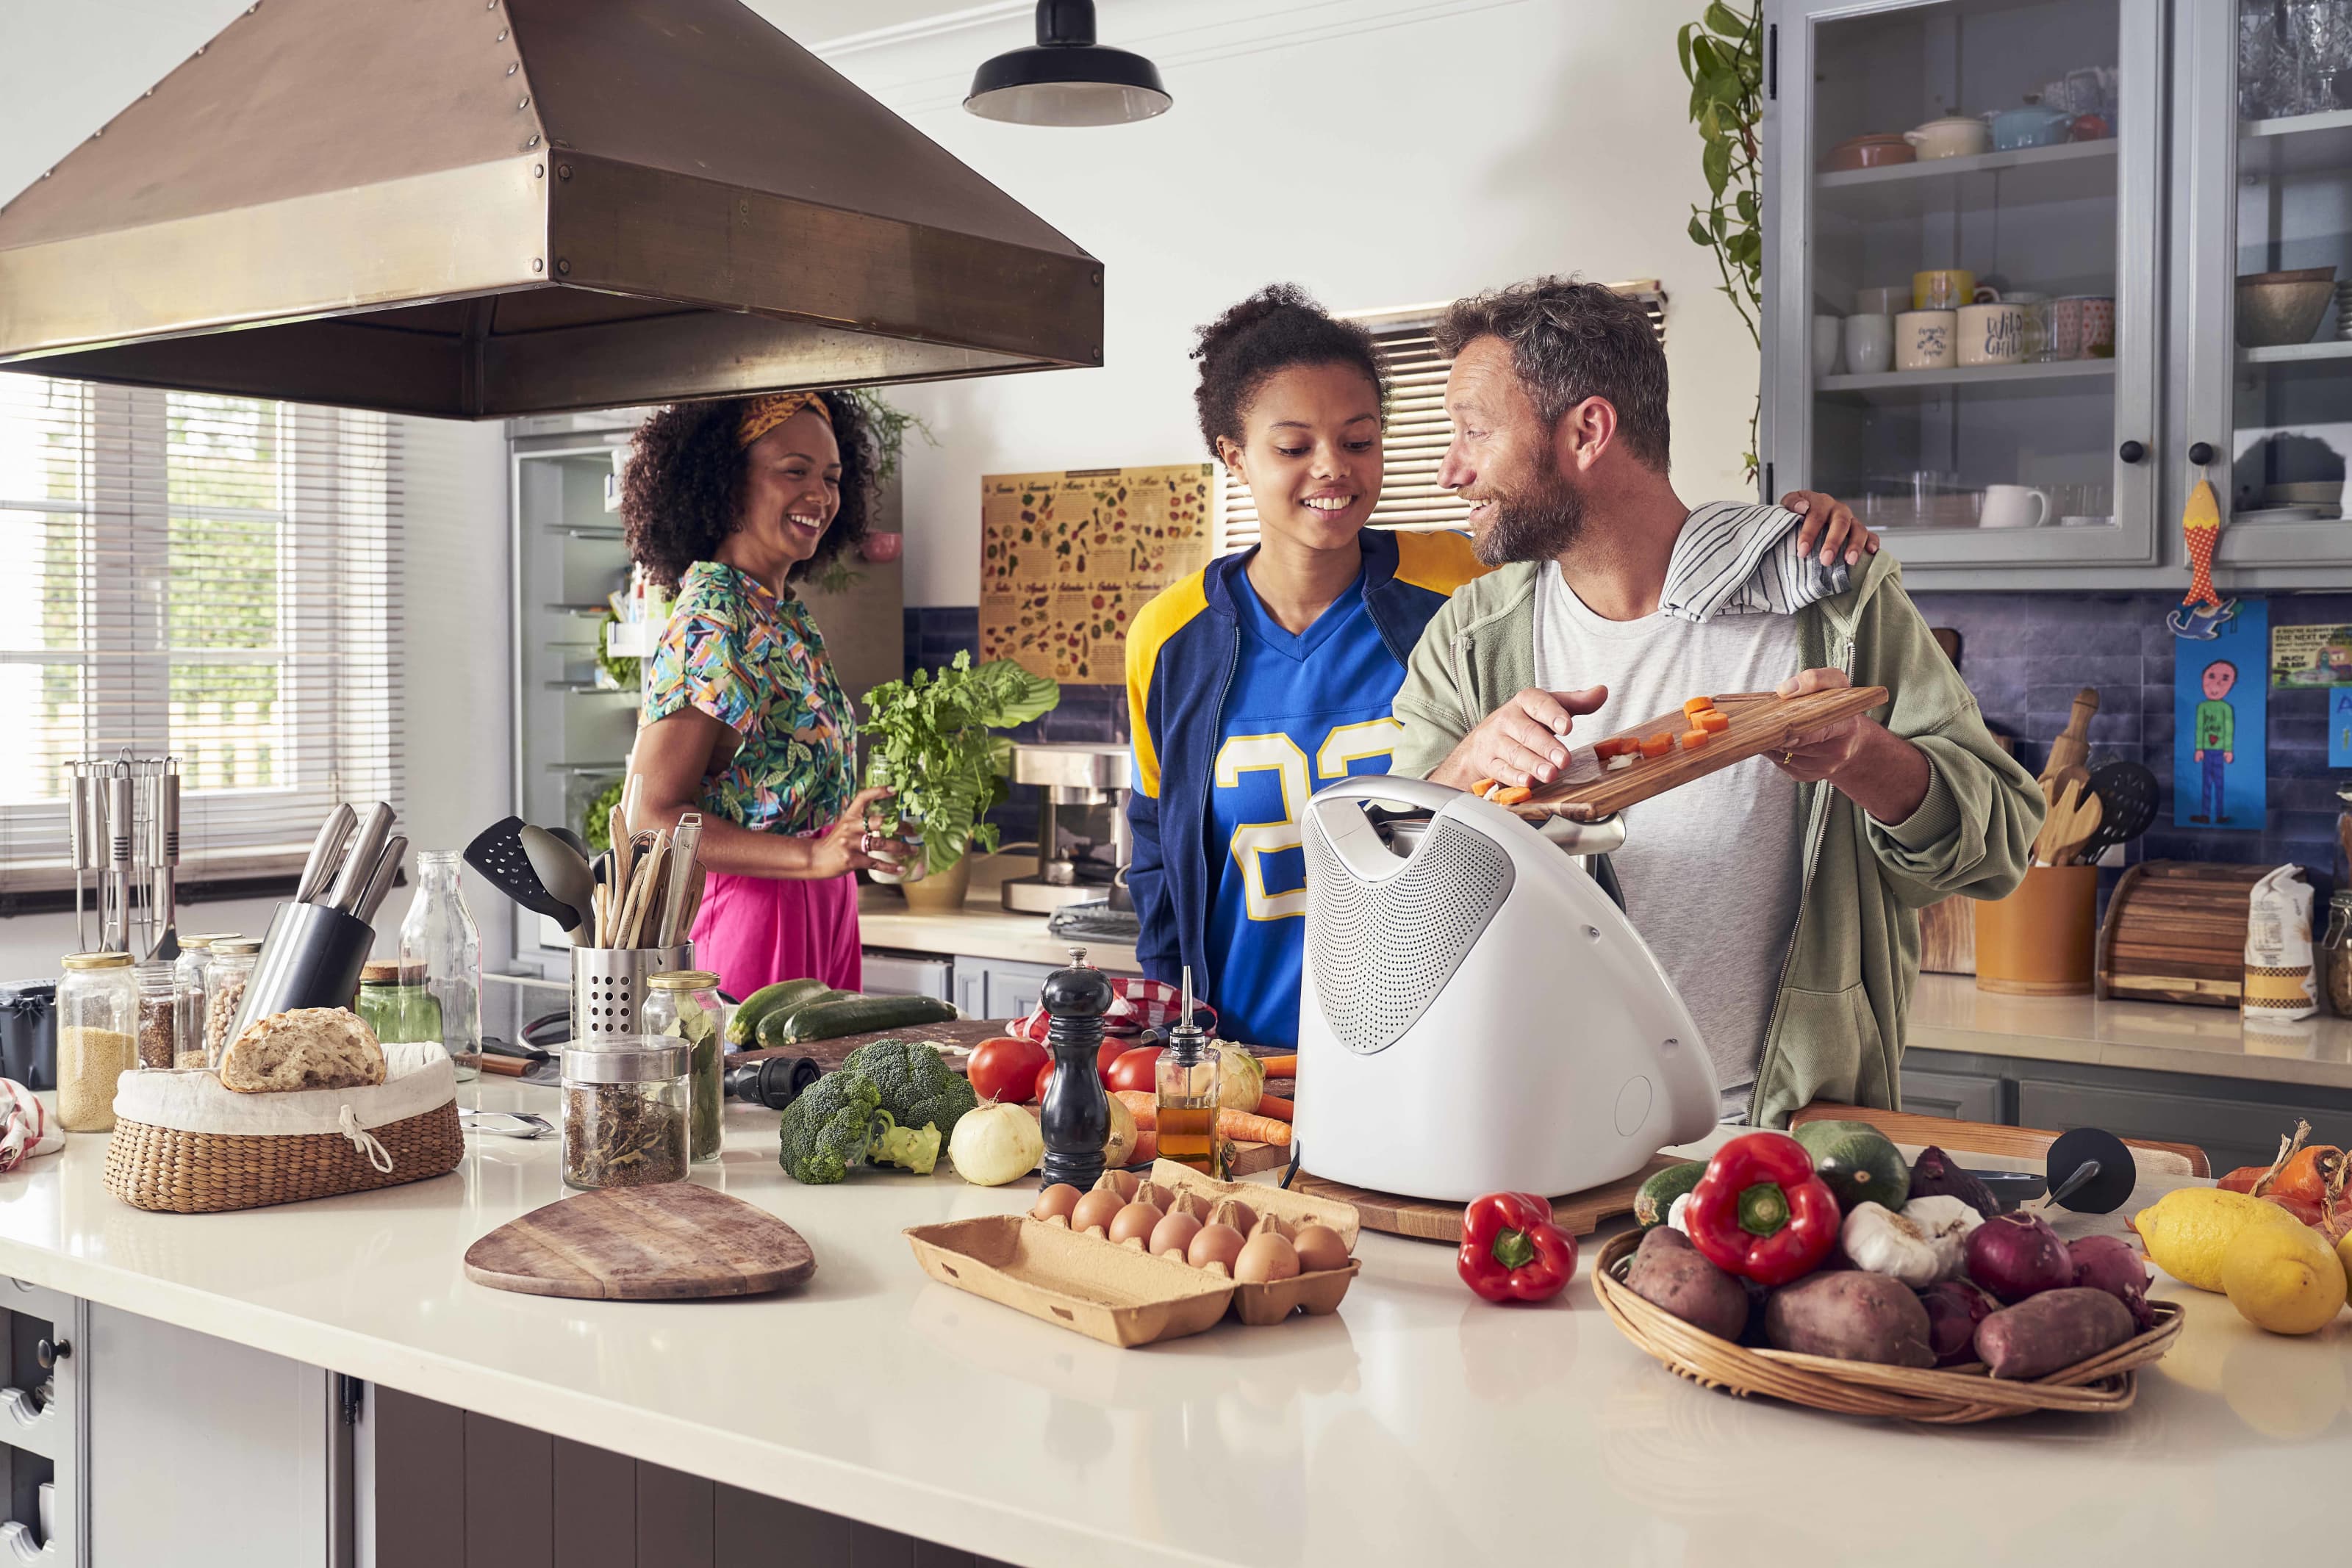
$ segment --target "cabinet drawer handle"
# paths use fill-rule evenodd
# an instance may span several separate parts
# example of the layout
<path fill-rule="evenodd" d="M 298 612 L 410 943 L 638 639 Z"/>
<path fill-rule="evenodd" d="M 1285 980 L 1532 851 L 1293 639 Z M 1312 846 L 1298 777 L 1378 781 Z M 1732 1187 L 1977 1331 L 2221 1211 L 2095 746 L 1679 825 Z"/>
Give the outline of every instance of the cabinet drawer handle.
<path fill-rule="evenodd" d="M 2210 465 L 2215 457 L 2214 448 L 2208 443 L 2199 442 L 2192 444 L 2188 451 L 2188 457 L 2192 465 L 2201 467 Z"/>
<path fill-rule="evenodd" d="M 68 1358 L 71 1353 L 70 1343 L 63 1340 L 53 1341 L 44 1338 L 37 1342 L 35 1354 L 36 1362 L 45 1371 L 53 1370 L 58 1362 Z"/>
<path fill-rule="evenodd" d="M 2146 448 L 2141 442 L 2135 440 L 2126 440 L 2118 449 L 2118 455 L 2123 462 L 2133 465 L 2140 463 L 2147 456 Z"/>

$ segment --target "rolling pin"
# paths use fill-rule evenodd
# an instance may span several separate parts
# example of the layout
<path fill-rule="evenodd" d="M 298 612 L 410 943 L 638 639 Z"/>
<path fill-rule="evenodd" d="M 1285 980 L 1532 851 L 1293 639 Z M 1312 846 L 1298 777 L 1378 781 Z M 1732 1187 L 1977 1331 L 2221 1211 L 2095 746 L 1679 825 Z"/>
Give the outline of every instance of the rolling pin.
<path fill-rule="evenodd" d="M 2045 795 L 2054 799 L 2057 791 L 2070 779 L 2088 785 L 2087 759 L 2088 756 L 2087 733 L 2092 719 L 2098 710 L 2100 698 L 2096 687 L 2081 688 L 2074 701 L 2069 722 L 2052 746 L 2047 762 L 2040 778 Z"/>

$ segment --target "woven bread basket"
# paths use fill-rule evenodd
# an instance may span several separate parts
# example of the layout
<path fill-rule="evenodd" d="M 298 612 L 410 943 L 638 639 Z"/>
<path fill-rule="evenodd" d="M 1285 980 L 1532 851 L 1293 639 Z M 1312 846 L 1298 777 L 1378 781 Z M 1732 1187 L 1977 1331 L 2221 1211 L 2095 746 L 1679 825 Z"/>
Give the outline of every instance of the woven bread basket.
<path fill-rule="evenodd" d="M 2105 1353 L 2038 1380 L 1995 1380 L 1981 1365 L 1919 1370 L 1741 1346 L 1697 1329 L 1631 1291 L 1622 1279 L 1642 1233 L 1631 1230 L 1612 1238 L 1601 1249 L 1594 1289 L 1612 1322 L 1636 1345 L 1683 1377 L 1738 1395 L 1760 1394 L 1828 1412 L 1943 1424 L 1964 1424 L 2044 1410 L 2109 1414 L 2129 1409 L 2136 1396 L 2136 1369 L 2161 1358 L 2183 1325 L 2183 1309 L 2169 1301 L 2153 1301 L 2156 1326 Z"/>
<path fill-rule="evenodd" d="M 115 1124 L 105 1160 L 104 1179 L 108 1192 L 130 1206 L 152 1211 L 197 1213 L 238 1210 L 390 1186 L 444 1175 L 457 1167 L 464 1147 L 450 1061 L 438 1045 L 387 1046 L 388 1082 L 379 1086 L 245 1095 L 225 1090 L 211 1072 L 126 1072 L 118 1085 Z"/>

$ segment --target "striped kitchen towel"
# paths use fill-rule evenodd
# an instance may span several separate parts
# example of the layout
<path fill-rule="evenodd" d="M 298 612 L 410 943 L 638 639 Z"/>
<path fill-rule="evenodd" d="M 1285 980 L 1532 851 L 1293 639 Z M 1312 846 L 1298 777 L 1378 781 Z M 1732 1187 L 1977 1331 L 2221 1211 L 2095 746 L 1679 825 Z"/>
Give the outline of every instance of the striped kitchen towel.
<path fill-rule="evenodd" d="M 1717 502 L 1693 510 L 1675 543 L 1661 602 L 1663 613 L 1693 622 L 1703 622 L 1718 614 L 1790 614 L 1810 604 L 1845 591 L 1852 581 L 1847 565 L 1822 566 L 1816 553 L 1799 554 L 1796 544 L 1801 516 L 1778 506 Z"/>

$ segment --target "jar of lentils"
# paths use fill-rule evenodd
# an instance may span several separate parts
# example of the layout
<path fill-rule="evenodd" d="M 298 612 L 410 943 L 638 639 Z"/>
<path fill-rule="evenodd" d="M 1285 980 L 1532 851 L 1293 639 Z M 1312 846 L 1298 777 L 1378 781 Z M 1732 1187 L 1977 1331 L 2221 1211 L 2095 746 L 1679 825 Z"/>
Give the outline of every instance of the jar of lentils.
<path fill-rule="evenodd" d="M 207 1065 L 204 1044 L 205 1030 L 205 979 L 213 943 L 237 940 L 237 934 L 199 934 L 182 938 L 182 952 L 173 967 L 176 998 L 175 1039 L 177 1054 L 176 1066 L 183 1069 L 199 1069 Z"/>
<path fill-rule="evenodd" d="M 239 938 L 214 942 L 205 977 L 205 1023 L 203 1038 L 206 1066 L 217 1071 L 226 1047 L 235 1037 L 237 1018 L 243 1007 L 246 992 L 256 968 L 262 944 L 257 939 Z"/>

